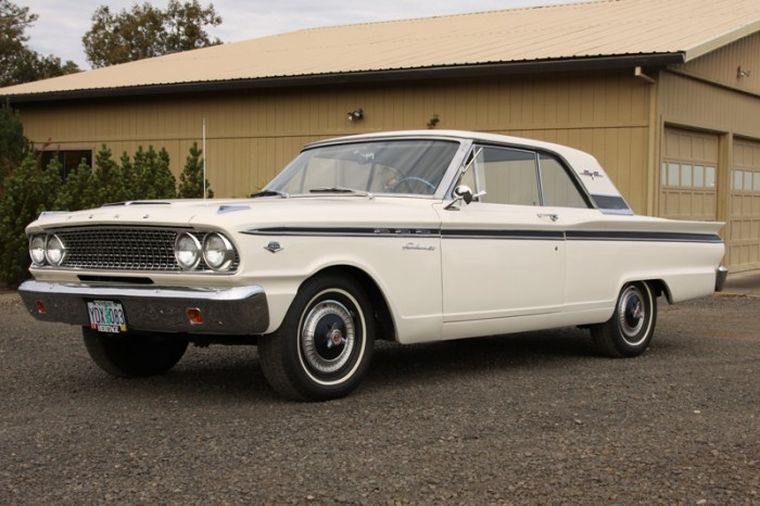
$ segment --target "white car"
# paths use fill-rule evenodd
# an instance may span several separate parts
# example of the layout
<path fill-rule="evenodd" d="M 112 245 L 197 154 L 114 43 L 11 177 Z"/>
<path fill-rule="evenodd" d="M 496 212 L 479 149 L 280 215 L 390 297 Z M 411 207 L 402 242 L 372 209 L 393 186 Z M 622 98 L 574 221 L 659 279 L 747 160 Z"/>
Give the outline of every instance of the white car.
<path fill-rule="evenodd" d="M 45 213 L 28 227 L 32 279 L 18 289 L 30 313 L 39 319 L 82 325 L 85 345 L 96 364 L 116 376 L 144 376 L 166 372 L 180 360 L 188 344 L 257 344 L 264 375 L 276 391 L 295 400 L 323 400 L 346 395 L 357 386 L 369 365 L 376 338 L 410 344 L 572 326 L 588 326 L 596 350 L 610 357 L 636 357 L 647 348 L 655 330 L 658 295 L 672 303 L 708 295 L 721 288 L 727 272 L 720 264 L 725 247 L 718 233 L 722 223 L 674 221 L 634 215 L 599 163 L 590 155 L 568 147 L 526 139 L 470 132 L 425 130 L 369 134 L 310 143 L 266 188 L 250 199 L 124 202 L 72 213 Z"/>

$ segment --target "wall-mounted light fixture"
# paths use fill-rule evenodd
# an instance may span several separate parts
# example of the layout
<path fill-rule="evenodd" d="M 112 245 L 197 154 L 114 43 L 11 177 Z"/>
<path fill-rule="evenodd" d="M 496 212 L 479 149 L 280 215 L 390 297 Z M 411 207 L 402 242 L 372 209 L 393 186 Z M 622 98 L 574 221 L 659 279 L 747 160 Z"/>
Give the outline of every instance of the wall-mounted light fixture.
<path fill-rule="evenodd" d="M 738 66 L 737 71 L 737 78 L 746 78 L 750 77 L 752 72 L 751 70 L 743 69 L 742 66 Z"/>
<path fill-rule="evenodd" d="M 434 113 L 431 117 L 426 125 L 428 129 L 432 129 L 435 128 L 440 121 L 440 119 L 437 113 Z"/>
<path fill-rule="evenodd" d="M 357 110 L 351 111 L 347 113 L 347 120 L 351 121 L 355 121 L 362 120 L 363 118 L 363 110 L 362 108 L 358 108 Z"/>

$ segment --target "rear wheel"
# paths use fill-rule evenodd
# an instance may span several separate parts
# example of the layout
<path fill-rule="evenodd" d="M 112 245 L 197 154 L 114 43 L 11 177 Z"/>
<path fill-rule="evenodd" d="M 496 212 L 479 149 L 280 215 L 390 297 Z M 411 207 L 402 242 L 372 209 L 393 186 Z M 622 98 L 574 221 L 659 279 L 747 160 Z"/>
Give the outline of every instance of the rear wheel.
<path fill-rule="evenodd" d="M 343 397 L 356 388 L 369 365 L 373 351 L 375 331 L 370 302 L 361 286 L 353 279 L 332 275 L 326 275 L 309 280 L 302 286 L 291 305 L 279 330 L 272 334 L 260 337 L 258 347 L 261 365 L 264 375 L 274 390 L 287 397 L 298 400 L 318 401 Z"/>
<path fill-rule="evenodd" d="M 101 333 L 86 327 L 82 329 L 85 346 L 90 356 L 97 365 L 106 372 L 116 377 L 145 377 L 164 373 L 176 365 L 185 352 L 189 341 L 178 336 L 130 332 L 126 334 L 111 334 Z"/>
<path fill-rule="evenodd" d="M 607 356 L 617 358 L 638 356 L 646 350 L 653 336 L 656 324 L 657 308 L 656 297 L 651 286 L 644 282 L 635 282 L 624 285 L 621 290 L 612 317 L 605 323 L 591 326 L 591 334 L 594 347 L 598 353 Z"/>

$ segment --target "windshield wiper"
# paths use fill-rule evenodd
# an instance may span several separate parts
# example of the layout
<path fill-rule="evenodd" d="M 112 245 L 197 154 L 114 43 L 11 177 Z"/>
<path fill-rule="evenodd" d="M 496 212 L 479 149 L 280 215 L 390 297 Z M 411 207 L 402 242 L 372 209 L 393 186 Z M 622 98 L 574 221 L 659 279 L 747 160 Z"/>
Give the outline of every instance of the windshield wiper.
<path fill-rule="evenodd" d="M 319 187 L 313 188 L 308 191 L 311 193 L 345 193 L 359 195 L 368 197 L 368 198 L 373 200 L 374 196 L 371 192 L 344 187 L 339 187 Z"/>
<path fill-rule="evenodd" d="M 281 191 L 269 189 L 265 189 L 251 195 L 251 198 L 271 196 L 279 196 L 282 198 L 288 198 L 290 194 Z"/>

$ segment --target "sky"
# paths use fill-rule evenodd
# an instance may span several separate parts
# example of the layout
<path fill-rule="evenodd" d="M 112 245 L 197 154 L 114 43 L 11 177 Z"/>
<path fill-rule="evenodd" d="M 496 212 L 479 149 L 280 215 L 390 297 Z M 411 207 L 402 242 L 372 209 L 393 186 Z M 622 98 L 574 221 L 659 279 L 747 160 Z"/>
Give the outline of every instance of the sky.
<path fill-rule="evenodd" d="M 418 17 L 424 17 L 480 11 L 563 3 L 574 3 L 582 0 L 421 0 L 415 1 L 401 0 L 211 0 L 218 14 L 222 16 L 223 24 L 208 31 L 225 42 L 233 42 L 307 28 Z M 45 55 L 51 54 L 65 60 L 72 60 L 84 69 L 90 68 L 83 51 L 81 38 L 91 25 L 91 17 L 96 8 L 106 4 L 114 11 L 130 8 L 136 0 L 12 0 L 14 4 L 30 7 L 30 11 L 39 15 L 38 20 L 28 33 L 30 37 L 28 43 L 31 48 Z M 165 8 L 169 0 L 152 0 L 154 6 Z M 207 5 L 210 0 L 201 0 L 202 5 Z"/>

